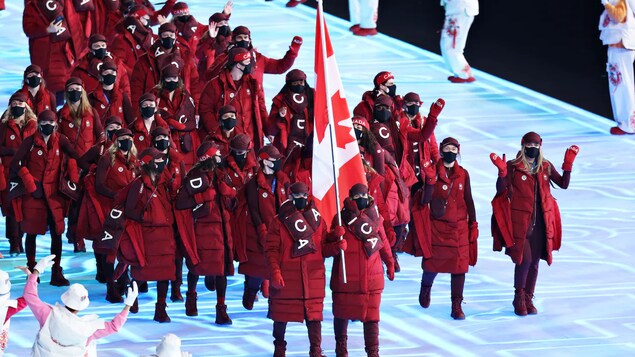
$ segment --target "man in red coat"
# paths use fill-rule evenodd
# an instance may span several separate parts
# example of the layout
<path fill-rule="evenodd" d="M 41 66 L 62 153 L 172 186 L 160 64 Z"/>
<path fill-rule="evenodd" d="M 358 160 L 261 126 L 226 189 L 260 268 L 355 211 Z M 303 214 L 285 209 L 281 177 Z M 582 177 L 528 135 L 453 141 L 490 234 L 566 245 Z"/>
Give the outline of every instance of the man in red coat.
<path fill-rule="evenodd" d="M 364 116 L 370 123 L 373 119 L 373 116 L 376 99 L 380 96 L 387 95 L 392 98 L 395 103 L 395 107 L 398 112 L 400 110 L 403 103 L 401 96 L 396 95 L 396 86 L 392 72 L 382 71 L 376 75 L 373 81 L 374 89 L 364 93 L 360 102 L 354 109 L 354 115 Z"/>
<path fill-rule="evenodd" d="M 150 26 L 150 16 L 148 10 L 143 6 L 133 6 L 123 20 L 116 25 L 116 34 L 110 45 L 110 49 L 114 57 L 121 59 L 126 68 L 128 76 L 132 75 L 134 67 L 138 60 L 146 54 L 154 43 L 155 37 Z"/>
<path fill-rule="evenodd" d="M 89 93 L 97 89 L 102 79 L 100 75 L 100 69 L 102 64 L 105 59 L 109 59 L 116 63 L 119 76 L 119 89 L 125 93 L 130 94 L 130 87 L 128 75 L 124 65 L 120 60 L 112 55 L 108 50 L 106 37 L 100 34 L 95 34 L 90 37 L 89 42 L 89 47 L 90 51 L 78 61 L 77 67 L 73 71 L 72 76 L 82 78 L 85 90 Z"/>
<path fill-rule="evenodd" d="M 208 83 L 202 93 L 199 110 L 200 119 L 199 126 L 199 134 L 202 140 L 209 135 L 213 137 L 215 132 L 220 129 L 218 113 L 220 108 L 226 105 L 231 105 L 235 107 L 237 120 L 236 126 L 239 132 L 245 133 L 252 138 L 256 151 L 263 146 L 263 122 L 267 120 L 267 114 L 262 87 L 259 83 L 251 74 L 253 70 L 253 59 L 251 53 L 246 49 L 237 47 L 231 49 L 228 54 L 229 59 L 224 70 L 215 78 Z"/>
<path fill-rule="evenodd" d="M 197 45 L 196 52 L 197 63 L 200 79 L 205 80 L 208 78 L 206 73 L 213 64 L 216 56 L 226 52 L 231 40 L 232 33 L 228 23 L 231 13 L 231 6 L 228 8 L 230 1 L 223 12 L 219 13 L 214 13 L 208 20 L 209 25 L 208 30 L 201 38 Z"/>
<path fill-rule="evenodd" d="M 321 340 L 321 322 L 323 318 L 323 303 L 325 295 L 325 273 L 324 258 L 338 254 L 341 249 L 346 251 L 347 243 L 345 239 L 326 244 L 326 228 L 323 219 L 309 198 L 309 186 L 300 182 L 290 186 L 289 199 L 282 204 L 278 213 L 270 223 L 265 242 L 265 254 L 271 270 L 271 284 L 268 317 L 273 320 L 274 357 L 285 357 L 286 343 L 284 339 L 287 322 L 306 322 L 310 344 L 309 357 L 322 357 Z"/>

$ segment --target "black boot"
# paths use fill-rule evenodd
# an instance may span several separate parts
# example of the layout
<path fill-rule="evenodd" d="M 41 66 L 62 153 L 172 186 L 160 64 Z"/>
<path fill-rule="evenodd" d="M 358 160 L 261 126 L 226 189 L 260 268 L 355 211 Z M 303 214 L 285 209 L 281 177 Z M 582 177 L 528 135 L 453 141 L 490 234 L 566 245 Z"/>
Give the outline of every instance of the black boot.
<path fill-rule="evenodd" d="M 158 301 L 155 305 L 155 312 L 154 317 L 153 319 L 158 322 L 163 323 L 171 322 L 171 320 L 167 313 L 166 309 L 167 305 L 166 303 L 158 303 Z"/>
<path fill-rule="evenodd" d="M 181 286 L 181 282 L 174 280 L 176 281 L 171 281 L 171 291 L 170 300 L 173 302 L 183 302 L 184 300 L 180 290 Z"/>
<path fill-rule="evenodd" d="M 431 296 L 430 298 L 431 292 L 431 286 L 424 286 L 422 282 L 422 284 L 420 288 L 419 301 L 420 305 L 424 308 L 428 308 L 430 306 L 431 300 Z"/>
<path fill-rule="evenodd" d="M 62 267 L 58 265 L 53 265 L 51 275 L 50 285 L 57 286 L 69 286 L 70 282 L 64 277 Z"/>
<path fill-rule="evenodd" d="M 281 341 L 276 341 L 278 340 L 274 341 L 274 350 L 273 357 L 286 357 L 286 350 L 287 342 L 283 340 Z"/>
<path fill-rule="evenodd" d="M 147 293 L 148 291 L 148 285 L 147 281 L 138 281 L 138 289 L 139 293 Z"/>
<path fill-rule="evenodd" d="M 117 286 L 115 282 L 108 282 L 107 285 L 107 289 L 106 300 L 110 302 L 111 303 L 119 303 L 123 302 L 123 299 L 118 286 Z"/>
<path fill-rule="evenodd" d="M 197 293 L 196 291 L 192 292 L 188 291 L 186 293 L 185 308 L 185 312 L 187 316 L 198 316 L 197 303 Z"/>
<path fill-rule="evenodd" d="M 250 289 L 247 282 L 244 283 L 244 288 L 242 300 L 243 307 L 248 310 L 252 310 L 253 308 L 254 303 L 256 299 L 258 291 L 258 289 Z"/>
<path fill-rule="evenodd" d="M 232 324 L 232 320 L 230 318 L 227 313 L 227 305 L 218 305 L 217 303 L 216 308 L 216 316 L 215 323 L 219 325 L 230 325 Z"/>
<path fill-rule="evenodd" d="M 462 310 L 461 304 L 463 300 L 463 296 L 458 296 L 456 297 L 452 297 L 451 317 L 456 320 L 463 320 L 465 319 L 465 315 Z"/>
<path fill-rule="evenodd" d="M 10 239 L 9 237 L 10 247 L 10 257 L 17 256 L 23 251 L 23 248 L 21 248 L 22 243 L 22 239 L 19 237 L 11 237 Z"/>

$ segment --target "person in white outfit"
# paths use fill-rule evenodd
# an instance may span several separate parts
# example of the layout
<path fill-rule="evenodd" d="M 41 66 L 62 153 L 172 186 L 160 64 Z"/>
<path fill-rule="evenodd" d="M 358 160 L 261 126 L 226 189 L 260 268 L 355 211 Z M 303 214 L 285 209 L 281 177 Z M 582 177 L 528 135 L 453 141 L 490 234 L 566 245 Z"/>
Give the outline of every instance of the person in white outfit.
<path fill-rule="evenodd" d="M 179 337 L 173 334 L 169 333 L 162 337 L 160 344 L 156 346 L 156 353 L 146 357 L 192 357 L 192 354 L 188 352 L 181 352 L 181 341 Z"/>
<path fill-rule="evenodd" d="M 604 45 L 608 45 L 607 58 L 607 69 L 611 102 L 613 113 L 617 125 L 609 130 L 612 135 L 618 135 L 635 134 L 635 79 L 633 71 L 633 66 L 635 59 L 635 0 L 600 0 L 605 8 L 600 18 L 599 28 L 601 32 L 600 37 Z"/>
<path fill-rule="evenodd" d="M 349 0 L 349 5 L 350 21 L 353 25 L 349 29 L 354 35 L 361 36 L 372 36 L 378 33 L 376 29 L 377 25 L 379 0 Z"/>
<path fill-rule="evenodd" d="M 63 305 L 58 303 L 54 306 L 42 302 L 38 296 L 37 281 L 39 275 L 47 268 L 52 266 L 55 255 L 50 255 L 37 262 L 32 274 L 27 267 L 22 266 L 18 268 L 28 275 L 23 296 L 27 304 L 40 324 L 40 328 L 31 353 L 31 357 L 93 357 L 97 356 L 96 343 L 97 339 L 116 333 L 126 321 L 130 307 L 138 295 L 138 290 L 135 281 L 129 290 L 124 302 L 126 307 L 109 322 L 105 322 L 99 319 L 97 315 L 90 315 L 78 316 L 78 312 L 82 311 L 89 306 L 88 292 L 82 284 L 72 284 L 69 288 L 61 297 Z"/>
<path fill-rule="evenodd" d="M 4 356 L 4 351 L 8 343 L 9 337 L 9 329 L 11 320 L 11 317 L 26 307 L 26 303 L 25 299 L 21 297 L 16 300 L 10 299 L 11 285 L 10 279 L 8 273 L 0 269 L 0 321 L 2 325 L 0 329 L 0 357 Z"/>
<path fill-rule="evenodd" d="M 441 35 L 440 45 L 443 58 L 447 67 L 453 74 L 447 79 L 454 83 L 467 83 L 475 81 L 470 66 L 464 56 L 464 52 L 469 30 L 474 20 L 474 18 L 479 12 L 479 5 L 478 0 L 441 0 L 441 4 L 445 9 L 445 19 Z"/>

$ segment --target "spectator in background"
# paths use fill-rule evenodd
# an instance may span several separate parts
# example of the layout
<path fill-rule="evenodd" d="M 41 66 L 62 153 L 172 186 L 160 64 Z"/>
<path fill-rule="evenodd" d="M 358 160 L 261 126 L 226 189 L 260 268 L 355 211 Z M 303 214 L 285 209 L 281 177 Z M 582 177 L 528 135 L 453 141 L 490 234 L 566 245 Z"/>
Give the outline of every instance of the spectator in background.
<path fill-rule="evenodd" d="M 470 67 L 463 54 L 467 39 L 467 36 L 475 16 L 479 14 L 479 5 L 478 0 L 441 0 L 441 4 L 445 9 L 445 18 L 444 25 L 441 31 L 441 37 L 440 44 L 442 55 L 447 67 L 454 74 L 447 79 L 453 83 L 467 83 L 475 81 Z"/>
<path fill-rule="evenodd" d="M 379 0 L 349 0 L 350 21 L 355 24 L 348 29 L 353 32 L 354 35 L 361 36 L 372 36 L 377 34 L 376 26 L 378 15 L 378 6 Z"/>

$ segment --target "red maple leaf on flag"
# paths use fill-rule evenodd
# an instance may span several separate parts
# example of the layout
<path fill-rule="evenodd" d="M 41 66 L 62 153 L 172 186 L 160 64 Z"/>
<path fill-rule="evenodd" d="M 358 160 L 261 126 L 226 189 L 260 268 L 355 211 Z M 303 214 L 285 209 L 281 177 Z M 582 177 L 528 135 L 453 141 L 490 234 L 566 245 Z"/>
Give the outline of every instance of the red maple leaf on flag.
<path fill-rule="evenodd" d="M 331 99 L 333 108 L 334 122 L 335 128 L 334 126 L 337 147 L 344 149 L 346 145 L 354 141 L 353 137 L 350 133 L 351 131 L 351 127 L 341 125 L 342 122 L 350 118 L 350 114 L 347 103 L 346 99 L 341 96 L 341 92 L 342 91 L 338 90 Z"/>

